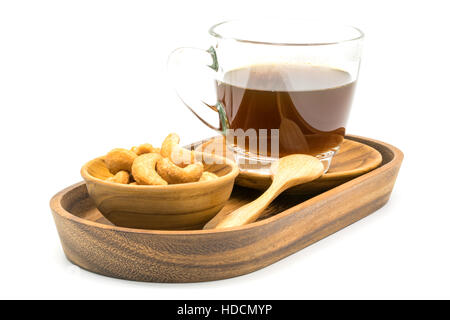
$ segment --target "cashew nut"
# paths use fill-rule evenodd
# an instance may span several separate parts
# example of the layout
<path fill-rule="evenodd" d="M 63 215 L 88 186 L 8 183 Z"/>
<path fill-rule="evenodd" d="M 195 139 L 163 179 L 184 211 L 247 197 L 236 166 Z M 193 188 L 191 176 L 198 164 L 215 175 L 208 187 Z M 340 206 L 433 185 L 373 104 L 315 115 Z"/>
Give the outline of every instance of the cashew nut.
<path fill-rule="evenodd" d="M 199 181 L 208 181 L 213 180 L 218 178 L 219 177 L 215 174 L 210 172 L 204 171 L 206 172 L 203 172 L 201 177 L 200 177 Z"/>
<path fill-rule="evenodd" d="M 154 148 L 151 144 L 147 143 L 143 144 L 140 144 L 142 145 L 132 147 L 131 150 L 132 151 L 138 155 L 138 156 L 147 153 L 158 153 L 160 152 L 159 148 Z"/>
<path fill-rule="evenodd" d="M 189 164 L 194 164 L 195 160 L 194 152 L 183 148 L 179 146 L 180 137 L 175 133 L 170 133 L 165 139 L 162 144 L 161 149 L 161 154 L 164 158 L 168 158 L 175 164 L 184 167 Z"/>
<path fill-rule="evenodd" d="M 203 172 L 203 165 L 200 161 L 193 164 L 187 165 L 186 167 L 182 168 L 178 166 L 171 162 L 170 158 L 163 158 L 158 160 L 156 168 L 159 175 L 170 184 L 184 183 L 193 182 L 198 182 Z"/>
<path fill-rule="evenodd" d="M 120 148 L 117 148 L 112 150 L 105 156 L 104 160 L 107 167 L 112 174 L 115 174 L 123 170 L 130 172 L 133 163 L 137 156 L 135 153 L 129 150 Z"/>
<path fill-rule="evenodd" d="M 167 185 L 168 183 L 163 179 L 159 176 L 155 169 L 157 161 L 161 159 L 161 155 L 154 153 L 147 153 L 137 157 L 133 163 L 131 168 L 132 174 L 137 184 L 142 185 Z"/>
<path fill-rule="evenodd" d="M 112 177 L 110 177 L 106 179 L 108 181 L 117 183 L 122 184 L 128 184 L 128 183 L 130 179 L 130 175 L 127 171 L 123 171 L 123 170 L 118 172 Z"/>

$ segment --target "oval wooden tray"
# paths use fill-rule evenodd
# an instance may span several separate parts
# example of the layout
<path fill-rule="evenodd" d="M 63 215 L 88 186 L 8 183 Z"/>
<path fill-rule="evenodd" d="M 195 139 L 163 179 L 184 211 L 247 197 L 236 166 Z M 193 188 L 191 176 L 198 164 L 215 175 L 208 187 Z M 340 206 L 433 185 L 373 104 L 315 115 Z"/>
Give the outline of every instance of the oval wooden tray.
<path fill-rule="evenodd" d="M 369 145 L 350 139 L 344 139 L 340 149 L 333 159 L 329 169 L 325 175 L 315 181 L 294 187 L 285 192 L 289 194 L 313 194 L 327 190 L 350 180 L 372 170 L 380 165 L 382 161 L 382 156 L 379 151 Z M 255 173 L 241 171 L 235 182 L 238 185 L 254 189 L 265 190 L 271 185 L 272 181 L 270 175 L 262 175 Z M 226 147 L 224 139 L 221 135 L 202 143 L 196 143 L 186 146 L 192 150 L 203 151 L 206 147 L 209 153 L 214 153 L 216 149 L 224 155 Z"/>
<path fill-rule="evenodd" d="M 268 208 L 261 220 L 248 225 L 229 229 L 214 230 L 166 231 L 132 229 L 113 226 L 100 214 L 89 197 L 84 183 L 78 183 L 56 194 L 51 200 L 50 205 L 64 251 L 69 260 L 85 269 L 107 276 L 139 281 L 166 282 L 192 282 L 222 279 L 249 273 L 271 264 L 339 230 L 377 210 L 387 202 L 392 191 L 403 156 L 400 150 L 383 142 L 354 136 L 349 136 L 350 140 L 361 142 L 378 150 L 382 156 L 382 162 L 379 167 L 368 173 L 364 174 L 327 191 L 313 196 L 303 196 L 283 194 Z M 260 191 L 236 186 L 231 198 L 223 210 L 229 212 L 239 206 L 251 201 L 259 195 Z"/>

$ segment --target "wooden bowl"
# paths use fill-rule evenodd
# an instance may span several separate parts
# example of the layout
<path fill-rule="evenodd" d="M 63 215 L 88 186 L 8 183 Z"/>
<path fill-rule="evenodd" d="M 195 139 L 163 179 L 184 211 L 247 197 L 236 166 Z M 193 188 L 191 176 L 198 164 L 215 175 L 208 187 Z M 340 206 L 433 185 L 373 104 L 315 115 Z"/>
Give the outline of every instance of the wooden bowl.
<path fill-rule="evenodd" d="M 103 180 L 111 175 L 108 170 L 102 157 L 90 161 L 82 167 L 81 174 L 86 183 L 88 192 L 98 209 L 109 221 L 118 226 L 143 229 L 171 230 L 194 229 L 199 229 L 218 212 L 221 210 L 231 195 L 235 179 L 239 173 L 239 169 L 233 161 L 215 155 L 197 153 L 196 156 L 203 161 L 205 170 L 216 174 L 220 178 L 209 181 L 161 186 L 127 185 L 110 182 Z"/>

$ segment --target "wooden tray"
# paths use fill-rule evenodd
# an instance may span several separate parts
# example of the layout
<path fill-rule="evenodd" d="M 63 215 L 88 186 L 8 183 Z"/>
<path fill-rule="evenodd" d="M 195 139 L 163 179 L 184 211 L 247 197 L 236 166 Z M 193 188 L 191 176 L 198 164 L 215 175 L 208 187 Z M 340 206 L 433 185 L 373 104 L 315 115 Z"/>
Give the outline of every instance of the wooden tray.
<path fill-rule="evenodd" d="M 384 205 L 390 197 L 403 157 L 402 152 L 389 144 L 356 136 L 348 136 L 350 140 L 361 142 L 378 150 L 382 156 L 382 163 L 378 168 L 315 196 L 303 196 L 283 194 L 268 208 L 261 220 L 248 225 L 229 229 L 213 230 L 167 231 L 130 229 L 111 225 L 98 211 L 89 197 L 84 183 L 78 183 L 56 194 L 51 200 L 50 205 L 65 254 L 69 260 L 85 269 L 107 276 L 139 281 L 164 282 L 193 282 L 223 279 L 245 274 L 267 266 L 339 230 L 368 215 Z M 237 186 L 224 210 L 230 211 L 256 198 L 260 191 Z"/>

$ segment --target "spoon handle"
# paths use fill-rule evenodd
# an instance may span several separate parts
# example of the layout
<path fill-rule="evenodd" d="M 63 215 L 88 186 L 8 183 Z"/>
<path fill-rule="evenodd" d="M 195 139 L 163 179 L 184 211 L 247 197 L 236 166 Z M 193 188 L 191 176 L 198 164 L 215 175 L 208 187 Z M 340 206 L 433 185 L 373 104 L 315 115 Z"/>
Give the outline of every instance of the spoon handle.
<path fill-rule="evenodd" d="M 260 197 L 253 201 L 241 207 L 224 217 L 213 229 L 229 228 L 244 225 L 252 222 L 256 220 L 261 214 L 278 195 L 285 190 L 288 186 L 283 184 L 273 183 Z"/>

